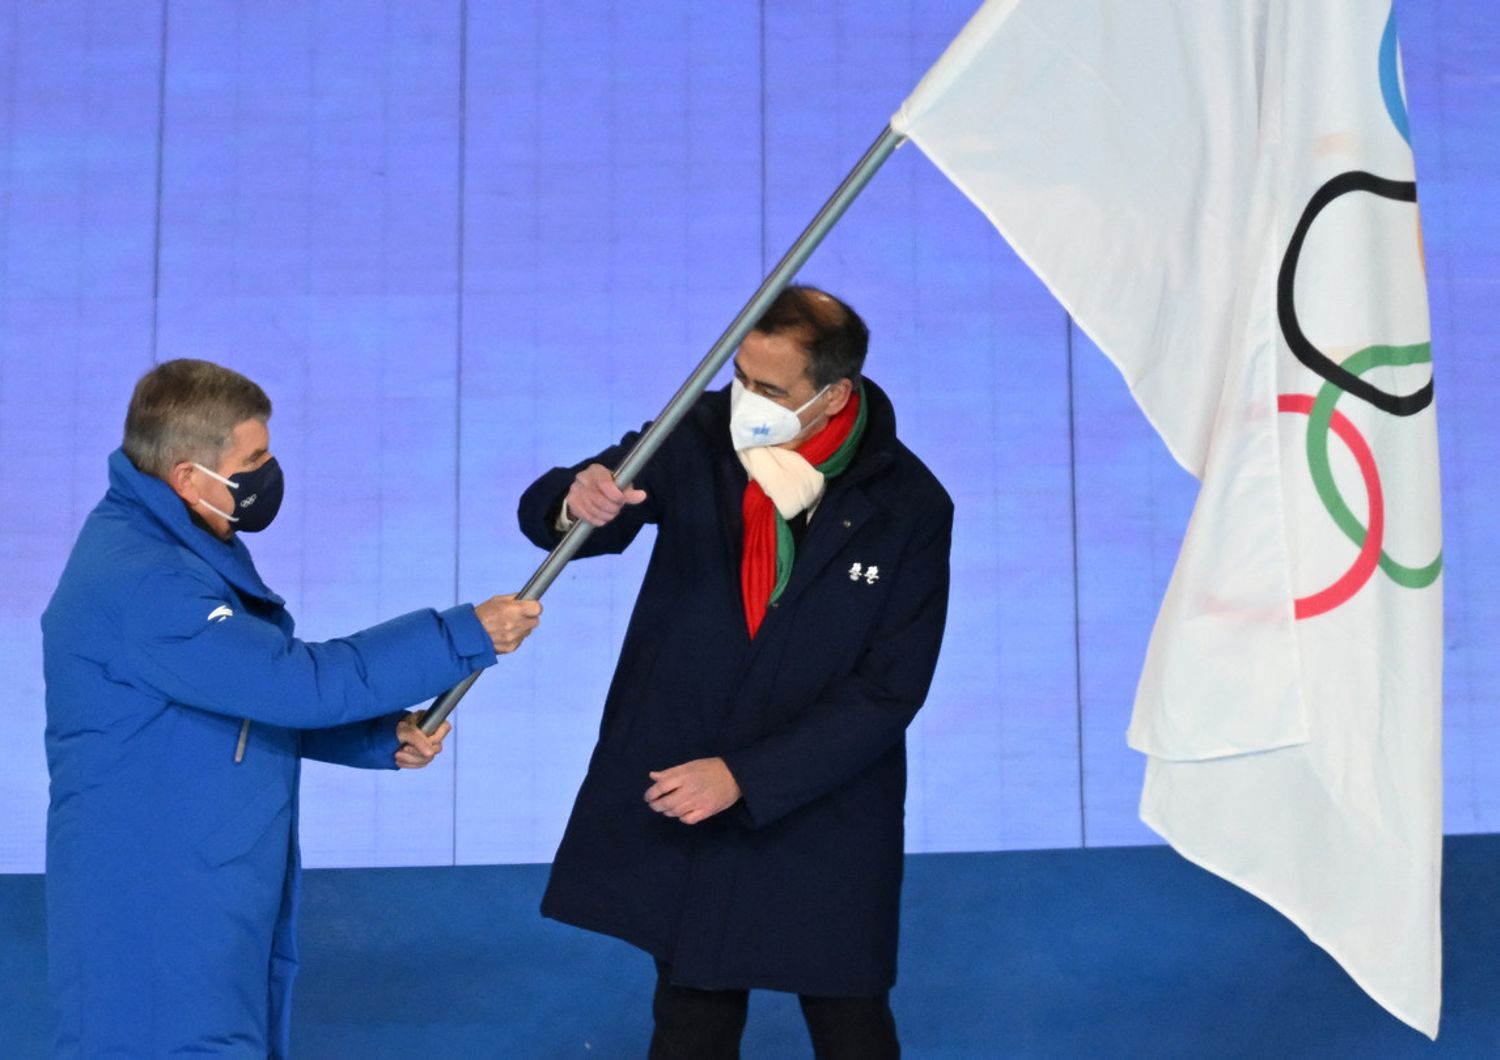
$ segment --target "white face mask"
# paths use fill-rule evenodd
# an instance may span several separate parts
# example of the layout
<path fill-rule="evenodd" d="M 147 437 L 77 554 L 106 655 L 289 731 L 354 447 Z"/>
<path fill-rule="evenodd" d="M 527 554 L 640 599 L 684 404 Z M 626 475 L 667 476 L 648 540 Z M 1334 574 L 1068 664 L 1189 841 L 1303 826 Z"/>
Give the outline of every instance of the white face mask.
<path fill-rule="evenodd" d="M 829 389 L 826 385 L 796 410 L 789 409 L 768 398 L 750 391 L 735 378 L 731 386 L 730 409 L 730 433 L 734 449 L 741 450 L 758 447 L 782 445 L 793 440 L 804 428 L 798 416 Z"/>

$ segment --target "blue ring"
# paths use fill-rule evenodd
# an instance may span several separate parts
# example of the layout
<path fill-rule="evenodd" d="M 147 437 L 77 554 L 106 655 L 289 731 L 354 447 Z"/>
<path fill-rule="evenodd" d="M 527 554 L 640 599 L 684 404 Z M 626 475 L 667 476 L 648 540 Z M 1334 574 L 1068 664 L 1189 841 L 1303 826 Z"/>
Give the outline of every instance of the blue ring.
<path fill-rule="evenodd" d="M 1384 30 L 1380 46 L 1379 69 L 1381 89 L 1386 109 L 1397 130 L 1410 147 L 1408 114 L 1401 88 L 1398 66 L 1398 46 L 1394 4 Z"/>

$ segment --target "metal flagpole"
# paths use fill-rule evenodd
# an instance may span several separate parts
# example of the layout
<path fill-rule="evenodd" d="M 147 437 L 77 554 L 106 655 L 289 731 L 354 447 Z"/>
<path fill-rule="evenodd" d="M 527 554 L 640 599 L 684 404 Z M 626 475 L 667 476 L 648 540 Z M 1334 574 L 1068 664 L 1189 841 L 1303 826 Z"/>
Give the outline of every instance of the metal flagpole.
<path fill-rule="evenodd" d="M 624 486 L 632 482 L 747 335 L 775 298 L 779 295 L 885 161 L 906 138 L 887 126 L 769 275 L 742 310 L 612 474 L 616 483 Z M 517 595 L 520 600 L 538 600 L 580 548 L 594 527 L 580 518 L 570 528 Z M 477 671 L 433 701 L 420 726 L 424 734 L 433 734 L 479 677 Z"/>

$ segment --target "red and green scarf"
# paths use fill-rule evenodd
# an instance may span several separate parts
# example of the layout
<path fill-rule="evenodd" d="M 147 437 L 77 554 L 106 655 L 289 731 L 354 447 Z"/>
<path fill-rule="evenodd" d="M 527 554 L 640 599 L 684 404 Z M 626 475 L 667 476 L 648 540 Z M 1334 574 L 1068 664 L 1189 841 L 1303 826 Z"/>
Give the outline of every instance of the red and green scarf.
<path fill-rule="evenodd" d="M 745 491 L 742 504 L 744 535 L 741 570 L 741 583 L 745 614 L 750 637 L 755 636 L 769 606 L 780 598 L 789 580 L 795 556 L 795 540 L 787 523 L 758 482 L 751 479 Z M 819 432 L 798 447 L 797 452 L 827 479 L 843 473 L 852 462 L 865 428 L 867 416 L 861 386 Z"/>

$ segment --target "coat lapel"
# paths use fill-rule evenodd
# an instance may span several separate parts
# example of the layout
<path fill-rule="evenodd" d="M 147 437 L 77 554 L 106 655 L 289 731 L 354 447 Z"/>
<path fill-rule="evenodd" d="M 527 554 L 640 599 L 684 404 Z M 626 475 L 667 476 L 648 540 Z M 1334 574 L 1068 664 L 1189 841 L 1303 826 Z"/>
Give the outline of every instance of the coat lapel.
<path fill-rule="evenodd" d="M 811 520 L 801 546 L 797 551 L 791 576 L 783 595 L 783 601 L 798 598 L 870 519 L 876 513 L 876 507 L 861 489 L 855 487 L 828 491 Z"/>
<path fill-rule="evenodd" d="M 816 580 L 823 571 L 876 513 L 878 509 L 858 486 L 829 491 L 817 508 L 795 557 L 792 573 L 786 588 L 777 604 L 768 609 L 751 647 L 752 653 L 773 639 L 769 636 L 784 621 L 781 616 L 790 609 L 784 606 L 795 602 Z"/>

